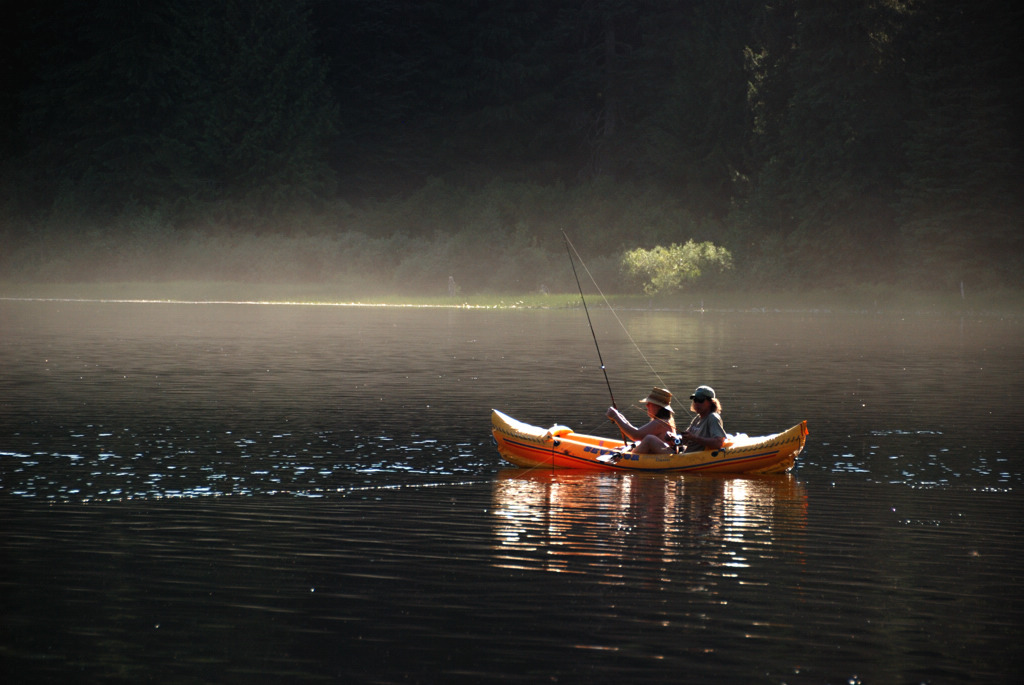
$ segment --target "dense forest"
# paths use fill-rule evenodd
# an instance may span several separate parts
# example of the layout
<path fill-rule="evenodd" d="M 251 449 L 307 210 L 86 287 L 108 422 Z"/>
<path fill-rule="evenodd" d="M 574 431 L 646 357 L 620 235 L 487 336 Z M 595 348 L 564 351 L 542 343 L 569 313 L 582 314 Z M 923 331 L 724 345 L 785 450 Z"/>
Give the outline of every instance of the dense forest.
<path fill-rule="evenodd" d="M 872 286 L 927 289 L 1021 287 L 1024 283 L 1021 29 L 1024 6 L 997 0 L 566 0 L 39 0 L 6 5 L 2 44 L 4 88 L 0 97 L 0 280 L 260 279 L 365 283 L 414 292 L 444 292 L 453 273 L 463 291 L 570 288 L 563 230 L 608 291 L 650 291 L 659 283 L 735 288 Z M 666 281 L 656 270 L 699 251 L 709 259 Z M 663 264 L 637 271 L 638 256 Z"/>

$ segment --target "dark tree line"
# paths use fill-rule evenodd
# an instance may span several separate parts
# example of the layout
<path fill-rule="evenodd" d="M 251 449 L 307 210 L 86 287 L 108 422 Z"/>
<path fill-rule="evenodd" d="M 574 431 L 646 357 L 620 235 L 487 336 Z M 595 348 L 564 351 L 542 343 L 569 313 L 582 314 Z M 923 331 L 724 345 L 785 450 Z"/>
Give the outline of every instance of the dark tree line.
<path fill-rule="evenodd" d="M 168 228 L 200 222 L 230 230 L 288 231 L 274 217 L 316 215 L 320 232 L 364 232 L 369 239 L 481 232 L 486 240 L 557 248 L 558 228 L 493 198 L 521 197 L 525 183 L 563 220 L 590 210 L 572 208 L 597 196 L 644 220 L 628 221 L 614 211 L 577 222 L 580 244 L 595 253 L 710 239 L 732 250 L 738 270 L 756 282 L 957 281 L 1019 284 L 1024 265 L 1020 31 L 1024 9 L 998 0 L 459 0 L 156 0 L 43 0 L 5 9 L 0 143 L 5 241 L 22 244 L 56 215 L 70 225 L 117 225 L 134 212 L 157 212 Z M 461 223 L 428 215 L 455 203 L 470 218 Z M 424 189 L 442 189 L 433 209 L 424 210 Z M 470 208 L 487 198 L 492 216 Z"/>
<path fill-rule="evenodd" d="M 306 12 L 296 3 L 253 0 L 210 3 L 193 0 L 166 2 L 44 2 L 20 11 L 25 32 L 12 36 L 21 89 L 11 103 L 18 126 L 8 142 L 29 210 L 66 202 L 83 212 L 118 212 L 127 204 L 169 203 L 175 209 L 186 203 L 245 200 L 260 209 L 299 199 L 326 198 L 336 190 L 324 145 L 334 133 L 337 110 L 326 84 L 326 68 L 317 54 Z"/>

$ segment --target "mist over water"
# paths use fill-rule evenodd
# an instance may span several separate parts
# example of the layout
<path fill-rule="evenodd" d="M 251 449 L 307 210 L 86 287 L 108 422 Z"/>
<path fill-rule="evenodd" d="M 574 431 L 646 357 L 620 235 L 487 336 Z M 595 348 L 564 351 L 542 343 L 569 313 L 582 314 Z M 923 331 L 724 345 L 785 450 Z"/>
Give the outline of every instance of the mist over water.
<path fill-rule="evenodd" d="M 378 682 L 557 678 L 563 681 L 662 682 L 685 671 L 693 682 L 1010 682 L 1022 609 L 1015 590 L 1021 536 L 1022 428 L 1021 322 L 1013 319 L 809 313 L 591 311 L 616 403 L 636 422 L 644 416 L 638 401 L 656 383 L 685 398 L 699 384 L 711 384 L 722 398 L 727 431 L 767 435 L 807 419 L 811 436 L 793 474 L 779 478 L 729 479 L 525 472 L 502 465 L 488 433 L 491 407 L 538 426 L 560 423 L 592 433 L 610 432 L 602 411 L 611 402 L 584 313 L 572 310 L 492 310 L 0 301 L 0 504 L 4 517 L 5 660 L 19 679 L 57 678 L 72 670 L 93 679 L 152 677 L 159 668 L 187 680 L 354 678 Z"/>
<path fill-rule="evenodd" d="M 243 305 L 10 302 L 3 305 L 5 489 L 18 495 L 63 500 L 283 492 L 324 495 L 378 480 L 487 474 L 496 463 L 489 436 L 490 407 L 542 426 L 560 422 L 594 434 L 608 431 L 600 411 L 611 402 L 583 314 L 571 311 L 494 311 Z M 617 402 L 638 421 L 643 417 L 638 401 L 653 384 L 666 385 L 683 398 L 702 382 L 719 388 L 727 431 L 771 434 L 807 418 L 813 435 L 799 470 L 855 474 L 859 478 L 916 485 L 966 484 L 1000 488 L 1019 484 L 1021 474 L 1010 463 L 1012 445 L 1022 422 L 1018 321 L 809 314 L 700 314 L 596 311 L 595 328 Z M 963 406 L 967 397 L 979 399 L 974 409 Z"/>

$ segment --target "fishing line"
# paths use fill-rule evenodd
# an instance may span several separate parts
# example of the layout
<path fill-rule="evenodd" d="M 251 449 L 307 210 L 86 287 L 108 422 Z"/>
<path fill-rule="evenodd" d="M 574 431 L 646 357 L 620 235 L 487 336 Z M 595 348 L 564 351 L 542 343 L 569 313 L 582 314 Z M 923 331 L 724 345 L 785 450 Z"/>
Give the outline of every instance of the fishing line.
<path fill-rule="evenodd" d="M 564 231 L 562 231 L 567 247 L 570 251 L 570 262 L 573 263 L 572 254 L 574 253 L 596 289 L 601 296 L 607 308 L 611 312 L 631 343 L 650 370 L 657 379 L 662 387 L 667 387 L 665 382 L 651 364 L 618 316 L 579 254 L 575 247 L 568 238 Z M 582 299 L 583 295 L 576 272 L 574 263 L 573 270 Z M 591 323 L 584 299 L 584 307 L 587 312 L 588 323 Z M 598 343 L 591 324 L 592 335 L 594 335 L 595 345 Z M 603 360 L 600 367 L 604 370 Z M 600 352 L 598 348 L 598 355 L 600 361 Z M 616 406 L 613 399 L 612 405 Z M 609 391 L 612 391 L 609 384 Z M 607 373 L 605 375 L 607 383 Z"/>

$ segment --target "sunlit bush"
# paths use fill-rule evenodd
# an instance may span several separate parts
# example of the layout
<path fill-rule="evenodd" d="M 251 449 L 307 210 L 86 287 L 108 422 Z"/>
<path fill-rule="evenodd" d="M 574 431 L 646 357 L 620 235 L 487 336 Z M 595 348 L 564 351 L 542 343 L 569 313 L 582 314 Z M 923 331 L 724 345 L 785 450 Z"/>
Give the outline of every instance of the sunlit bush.
<path fill-rule="evenodd" d="M 624 275 L 642 284 L 643 291 L 649 295 L 677 292 L 684 289 L 686 285 L 695 281 L 707 272 L 721 272 L 732 268 L 732 255 L 726 248 L 717 246 L 708 241 L 699 243 L 689 240 L 682 245 L 674 243 L 667 247 L 657 246 L 650 250 L 639 248 L 625 252 L 621 260 L 621 267 Z"/>

